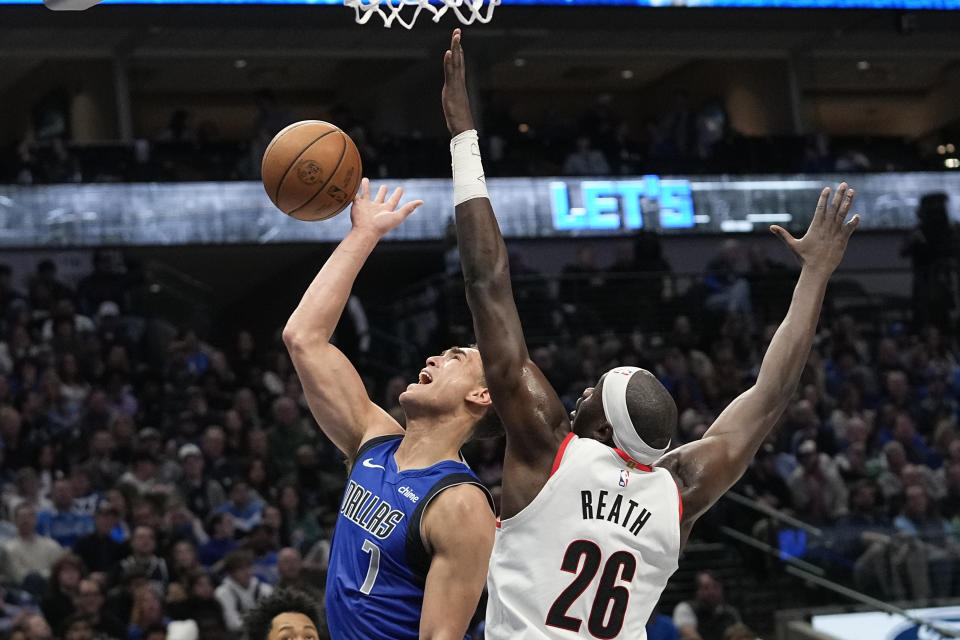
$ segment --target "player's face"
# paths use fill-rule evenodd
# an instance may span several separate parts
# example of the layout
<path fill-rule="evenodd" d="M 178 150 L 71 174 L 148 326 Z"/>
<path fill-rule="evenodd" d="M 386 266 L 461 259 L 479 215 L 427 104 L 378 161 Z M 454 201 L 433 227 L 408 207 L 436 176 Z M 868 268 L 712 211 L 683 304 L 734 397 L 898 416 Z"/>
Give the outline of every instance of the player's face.
<path fill-rule="evenodd" d="M 484 388 L 481 382 L 483 374 L 481 357 L 478 350 L 473 348 L 452 347 L 439 355 L 428 358 L 425 366 L 419 374 L 418 382 L 408 385 L 407 389 L 400 397 L 401 404 L 412 401 L 440 408 L 454 408 L 460 404 L 473 392 Z"/>
<path fill-rule="evenodd" d="M 316 640 L 318 636 L 318 632 L 310 618 L 302 613 L 287 612 L 279 615 L 273 619 L 271 629 L 266 640 Z"/>
<path fill-rule="evenodd" d="M 579 436 L 597 440 L 612 446 L 612 431 L 605 415 L 602 404 L 602 387 L 605 376 L 600 379 L 596 387 L 590 387 L 584 390 L 577 402 L 574 410 L 570 414 L 573 432 Z"/>

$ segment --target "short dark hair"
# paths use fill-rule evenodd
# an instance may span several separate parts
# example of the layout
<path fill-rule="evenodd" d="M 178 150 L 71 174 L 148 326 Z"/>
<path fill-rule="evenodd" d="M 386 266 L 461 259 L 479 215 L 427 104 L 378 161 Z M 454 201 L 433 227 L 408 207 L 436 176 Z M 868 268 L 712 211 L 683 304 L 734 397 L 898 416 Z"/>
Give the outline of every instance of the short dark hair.
<path fill-rule="evenodd" d="M 671 395 L 653 374 L 642 369 L 632 376 L 627 384 L 626 395 L 628 412 L 632 422 L 643 441 L 653 448 L 662 448 L 668 445 L 676 429 L 678 412 L 676 404 Z"/>
<path fill-rule="evenodd" d="M 293 589 L 280 589 L 260 602 L 257 607 L 251 610 L 245 618 L 245 625 L 246 637 L 250 640 L 267 640 L 275 617 L 284 613 L 300 613 L 309 618 L 319 632 L 323 628 L 322 619 L 319 608 L 311 597 L 304 593 Z"/>
<path fill-rule="evenodd" d="M 238 569 L 248 567 L 253 565 L 254 558 L 252 552 L 246 549 L 240 549 L 229 552 L 225 557 L 223 566 L 226 573 L 229 574 Z"/>

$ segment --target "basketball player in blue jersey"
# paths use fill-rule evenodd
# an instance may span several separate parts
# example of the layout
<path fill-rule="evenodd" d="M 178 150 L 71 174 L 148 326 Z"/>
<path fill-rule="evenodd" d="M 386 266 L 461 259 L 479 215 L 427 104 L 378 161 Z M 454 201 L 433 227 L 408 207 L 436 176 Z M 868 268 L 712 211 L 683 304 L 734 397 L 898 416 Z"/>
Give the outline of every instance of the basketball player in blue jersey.
<path fill-rule="evenodd" d="M 467 295 L 492 400 L 507 432 L 500 520 L 490 567 L 485 637 L 489 640 L 539 640 L 581 638 L 646 638 L 646 623 L 663 590 L 695 521 L 737 481 L 790 401 L 808 358 L 827 282 L 840 261 L 860 217 L 845 221 L 853 200 L 853 190 L 842 183 L 829 203 L 830 190 L 824 188 L 807 233 L 799 241 L 779 226 L 771 227 L 803 265 L 788 314 L 772 339 L 753 387 L 731 402 L 701 439 L 666 452 L 676 426 L 677 408 L 668 392 L 649 371 L 621 366 L 605 374 L 594 389 L 587 389 L 569 417 L 556 393 L 529 356 L 512 293 L 506 248 L 486 191 L 478 141 L 467 95 L 460 31 L 456 30 L 444 58 L 445 78 L 442 101 L 451 140 L 457 234 Z"/>
<path fill-rule="evenodd" d="M 333 640 L 462 640 L 483 590 L 495 526 L 491 497 L 460 457 L 460 448 L 470 438 L 498 424 L 486 385 L 478 350 L 454 347 L 427 359 L 418 382 L 409 386 L 399 398 L 406 417 L 406 430 L 370 400 L 358 372 L 330 340 L 350 294 L 356 276 L 379 240 L 423 203 L 415 200 L 398 208 L 403 192 L 398 188 L 388 200 L 385 186 L 371 199 L 369 180 L 365 179 L 351 209 L 352 228 L 326 262 L 286 324 L 283 335 L 317 424 L 346 457 L 350 471 L 332 540 L 326 588 L 326 617 Z"/>

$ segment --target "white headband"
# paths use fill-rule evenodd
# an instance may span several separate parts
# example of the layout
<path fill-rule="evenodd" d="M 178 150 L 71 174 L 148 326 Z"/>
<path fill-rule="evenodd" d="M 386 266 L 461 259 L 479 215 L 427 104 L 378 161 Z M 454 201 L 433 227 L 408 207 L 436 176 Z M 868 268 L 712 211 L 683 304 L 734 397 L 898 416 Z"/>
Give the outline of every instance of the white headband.
<path fill-rule="evenodd" d="M 651 465 L 667 451 L 669 444 L 661 449 L 657 449 L 650 446 L 640 437 L 629 415 L 626 397 L 626 390 L 631 377 L 641 369 L 634 367 L 617 367 L 607 372 L 603 382 L 602 395 L 602 401 L 605 415 L 612 427 L 614 443 L 633 459 L 642 464 Z"/>

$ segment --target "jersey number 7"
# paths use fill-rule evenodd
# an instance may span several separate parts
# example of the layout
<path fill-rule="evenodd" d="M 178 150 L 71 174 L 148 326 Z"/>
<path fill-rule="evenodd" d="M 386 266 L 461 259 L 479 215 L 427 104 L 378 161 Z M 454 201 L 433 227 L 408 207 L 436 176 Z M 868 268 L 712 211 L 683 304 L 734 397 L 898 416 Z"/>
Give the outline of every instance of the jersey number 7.
<path fill-rule="evenodd" d="M 370 594 L 376 581 L 379 570 L 380 556 L 380 548 L 374 544 L 369 540 L 363 540 L 362 550 L 370 554 L 370 560 L 367 573 L 363 584 L 360 588 L 360 592 L 366 595 Z"/>
<path fill-rule="evenodd" d="M 588 620 L 588 631 L 596 638 L 613 639 L 621 632 L 629 599 L 629 589 L 623 586 L 614 586 L 618 579 L 629 583 L 636 573 L 636 557 L 627 551 L 617 551 L 610 556 L 604 567 Z M 577 574 L 573 582 L 559 595 L 550 609 L 546 619 L 546 625 L 578 633 L 583 621 L 567 615 L 567 611 L 593 581 L 601 565 L 602 552 L 595 543 L 585 540 L 577 540 L 569 544 L 560 568 L 566 572 Z M 581 568 L 581 556 L 584 560 Z"/>

